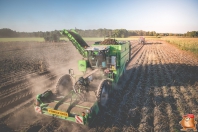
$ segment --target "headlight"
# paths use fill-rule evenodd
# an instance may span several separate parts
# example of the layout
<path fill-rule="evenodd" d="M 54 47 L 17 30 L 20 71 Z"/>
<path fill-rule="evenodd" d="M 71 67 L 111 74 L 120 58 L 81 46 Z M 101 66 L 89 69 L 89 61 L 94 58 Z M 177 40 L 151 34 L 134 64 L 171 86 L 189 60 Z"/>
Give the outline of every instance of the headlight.
<path fill-rule="evenodd" d="M 88 113 L 90 113 L 90 110 L 88 109 L 85 111 Z"/>

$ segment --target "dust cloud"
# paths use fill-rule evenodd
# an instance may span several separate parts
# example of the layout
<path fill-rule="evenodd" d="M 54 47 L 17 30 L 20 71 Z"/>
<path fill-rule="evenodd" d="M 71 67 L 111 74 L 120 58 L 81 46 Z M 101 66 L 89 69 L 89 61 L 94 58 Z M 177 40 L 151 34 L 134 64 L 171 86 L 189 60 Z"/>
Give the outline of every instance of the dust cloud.
<path fill-rule="evenodd" d="M 39 49 L 42 54 L 43 58 L 41 58 L 37 62 L 42 61 L 44 62 L 40 65 L 46 65 L 44 66 L 40 66 L 38 71 L 38 75 L 33 76 L 31 75 L 27 75 L 27 78 L 30 83 L 33 84 L 32 88 L 35 92 L 34 91 L 34 96 L 45 91 L 49 89 L 54 89 L 56 86 L 59 79 L 66 74 L 70 73 L 69 72 L 69 69 L 73 69 L 75 74 L 80 75 L 78 74 L 82 74 L 82 73 L 78 71 L 78 60 L 82 59 L 82 57 L 72 44 L 71 42 L 67 42 L 67 43 L 60 45 L 62 46 L 54 44 L 54 48 L 53 48 L 52 52 L 46 52 L 46 50 L 49 50 L 49 46 L 48 48 Z M 32 52 L 28 53 L 31 54 L 35 54 Z M 46 67 L 46 69 L 41 69 L 44 67 Z"/>
<path fill-rule="evenodd" d="M 45 91 L 49 89 L 53 91 L 54 91 L 55 88 L 59 79 L 66 74 L 68 74 L 68 70 L 71 68 L 74 70 L 75 74 L 83 74 L 79 72 L 78 71 L 78 60 L 82 59 L 82 57 L 72 44 L 72 43 L 68 42 L 66 43 L 60 44 L 53 43 L 55 44 L 47 43 L 35 43 L 28 45 L 30 47 L 22 47 L 22 52 L 17 52 L 19 53 L 13 56 L 13 61 L 14 59 L 16 63 L 18 59 L 22 64 L 20 65 L 24 68 L 23 69 L 19 69 L 27 73 L 25 77 L 29 87 L 27 90 L 31 93 L 32 93 L 32 98 L 27 98 L 24 102 L 30 100 L 35 99 L 37 94 L 43 93 Z M 45 124 L 45 118 L 48 122 L 46 124 L 47 124 L 54 119 L 43 116 L 38 115 L 34 110 L 33 105 L 29 106 L 31 107 L 21 108 L 22 110 L 15 111 L 15 113 L 12 117 L 5 120 L 5 124 L 14 130 L 26 130 L 25 126 L 30 126 L 30 124 L 36 124 L 34 123 L 40 120 L 41 124 Z"/>

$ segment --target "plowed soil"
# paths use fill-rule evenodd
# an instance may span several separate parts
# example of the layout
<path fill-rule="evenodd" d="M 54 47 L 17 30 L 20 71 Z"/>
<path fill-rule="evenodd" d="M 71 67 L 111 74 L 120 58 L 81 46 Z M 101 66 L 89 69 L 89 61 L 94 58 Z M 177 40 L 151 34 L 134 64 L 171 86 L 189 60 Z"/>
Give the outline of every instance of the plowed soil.
<path fill-rule="evenodd" d="M 180 131 L 182 128 L 179 122 L 185 114 L 193 113 L 195 116 L 195 120 L 198 121 L 198 59 L 187 53 L 178 49 L 170 44 L 163 42 L 157 43 L 153 41 L 148 42 L 144 45 L 139 45 L 137 41 L 132 41 L 131 59 L 127 66 L 127 71 L 121 79 L 117 89 L 115 90 L 113 95 L 108 103 L 108 108 L 100 113 L 97 118 L 97 123 L 91 128 L 66 121 L 34 113 L 33 100 L 37 94 L 43 92 L 48 89 L 54 90 L 57 82 L 60 77 L 68 73 L 69 68 L 77 69 L 77 60 L 81 59 L 81 56 L 70 42 L 64 43 L 21 43 L 0 43 L 1 48 L 0 57 L 0 131 L 7 131 L 48 132 L 55 131 L 59 132 L 94 131 L 138 131 L 143 132 L 162 131 L 166 132 L 173 131 Z"/>

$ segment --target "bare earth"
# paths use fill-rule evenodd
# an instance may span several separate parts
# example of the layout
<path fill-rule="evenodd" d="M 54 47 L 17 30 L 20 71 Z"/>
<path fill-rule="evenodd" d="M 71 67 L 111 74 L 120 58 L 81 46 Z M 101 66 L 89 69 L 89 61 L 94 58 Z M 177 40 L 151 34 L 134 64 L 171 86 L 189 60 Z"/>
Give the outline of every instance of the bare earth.
<path fill-rule="evenodd" d="M 126 73 L 122 78 L 119 85 L 112 98 L 109 102 L 108 109 L 99 113 L 97 120 L 98 122 L 94 128 L 90 128 L 63 120 L 36 114 L 33 108 L 33 100 L 37 94 L 43 92 L 48 89 L 54 89 L 58 80 L 62 75 L 67 74 L 69 68 L 77 69 L 77 60 L 82 58 L 74 47 L 70 42 L 64 43 L 49 44 L 40 43 L 17 46 L 12 43 L 0 43 L 1 48 L 0 57 L 0 127 L 0 131 L 22 131 L 33 132 L 37 131 L 42 132 L 53 131 L 62 132 L 73 131 L 71 132 L 94 131 L 148 131 L 148 132 L 155 131 L 180 131 L 182 128 L 179 122 L 185 114 L 193 113 L 195 116 L 195 120 L 198 121 L 198 59 L 187 53 L 176 48 L 168 43 L 151 41 L 142 47 L 136 41 L 132 41 L 132 47 L 131 60 L 128 64 Z"/>

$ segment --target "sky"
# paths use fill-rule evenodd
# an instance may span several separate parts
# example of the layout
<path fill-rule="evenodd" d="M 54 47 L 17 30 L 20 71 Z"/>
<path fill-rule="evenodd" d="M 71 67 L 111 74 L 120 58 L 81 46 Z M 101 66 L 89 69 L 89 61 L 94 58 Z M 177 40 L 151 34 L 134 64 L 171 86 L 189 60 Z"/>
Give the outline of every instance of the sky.
<path fill-rule="evenodd" d="M 158 33 L 185 33 L 188 31 L 198 31 L 198 0 L 0 0 L 0 28 L 9 28 L 16 31 L 23 32 L 51 31 L 55 30 L 70 29 L 78 28 L 79 29 L 100 29 L 98 28 L 115 29 L 140 30 L 149 31 L 155 31 Z"/>

